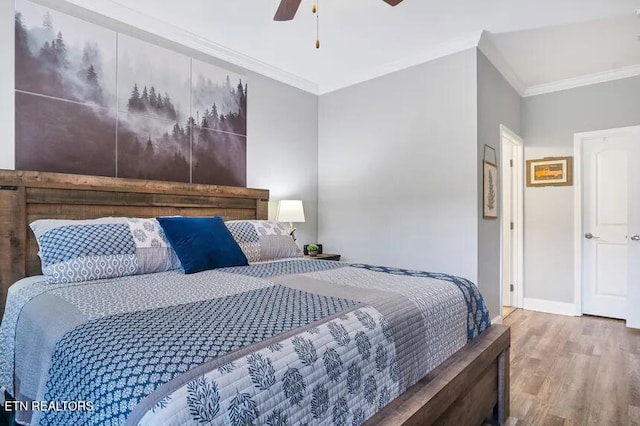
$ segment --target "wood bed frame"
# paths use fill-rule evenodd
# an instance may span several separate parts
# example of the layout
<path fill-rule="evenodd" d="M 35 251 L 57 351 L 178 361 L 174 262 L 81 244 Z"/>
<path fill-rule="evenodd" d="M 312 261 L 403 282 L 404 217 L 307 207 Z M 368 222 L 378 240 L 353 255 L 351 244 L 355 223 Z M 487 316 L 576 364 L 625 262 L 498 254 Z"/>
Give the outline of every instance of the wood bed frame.
<path fill-rule="evenodd" d="M 41 274 L 37 243 L 28 225 L 32 221 L 43 218 L 66 219 L 89 219 L 108 216 L 151 217 L 166 215 L 182 215 L 189 216 L 220 215 L 226 220 L 239 219 L 267 219 L 269 194 L 268 190 L 206 185 L 26 171 L 0 170 L 0 319 L 4 309 L 7 291 L 10 285 L 24 277 Z M 454 425 L 480 425 L 486 419 L 502 425 L 509 416 L 509 361 L 510 329 L 501 325 L 493 325 L 369 420 L 366 424 L 403 425 L 449 424 Z"/>

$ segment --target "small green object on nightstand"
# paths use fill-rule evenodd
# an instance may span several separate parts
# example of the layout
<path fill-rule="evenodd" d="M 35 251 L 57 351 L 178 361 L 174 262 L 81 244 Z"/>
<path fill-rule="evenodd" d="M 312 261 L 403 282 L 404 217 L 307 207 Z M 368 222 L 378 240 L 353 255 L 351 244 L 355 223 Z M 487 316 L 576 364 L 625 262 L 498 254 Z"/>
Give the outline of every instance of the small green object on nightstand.
<path fill-rule="evenodd" d="M 316 257 L 318 253 L 318 249 L 319 249 L 318 245 L 314 244 L 309 244 L 307 247 L 307 251 L 309 256 L 312 257 Z"/>

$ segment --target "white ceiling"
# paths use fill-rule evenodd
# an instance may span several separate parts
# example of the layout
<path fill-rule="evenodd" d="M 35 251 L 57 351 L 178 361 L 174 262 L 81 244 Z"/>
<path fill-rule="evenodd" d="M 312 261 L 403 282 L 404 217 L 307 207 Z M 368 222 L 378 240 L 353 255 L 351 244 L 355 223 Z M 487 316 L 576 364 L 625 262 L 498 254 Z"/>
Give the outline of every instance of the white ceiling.
<path fill-rule="evenodd" d="M 66 1 L 194 47 L 207 47 L 200 50 L 224 51 L 223 58 L 249 68 L 269 68 L 269 74 L 316 93 L 323 93 L 440 56 L 477 45 L 482 31 L 486 31 L 487 37 L 504 60 L 502 70 L 510 68 L 513 82 L 522 90 L 593 74 L 605 74 L 615 70 L 640 74 L 640 20 L 634 14 L 640 7 L 639 0 L 407 0 L 394 8 L 380 0 L 319 0 L 321 49 L 315 49 L 316 17 L 310 12 L 312 0 L 303 0 L 295 19 L 286 23 L 271 20 L 280 0 L 75 0 Z"/>

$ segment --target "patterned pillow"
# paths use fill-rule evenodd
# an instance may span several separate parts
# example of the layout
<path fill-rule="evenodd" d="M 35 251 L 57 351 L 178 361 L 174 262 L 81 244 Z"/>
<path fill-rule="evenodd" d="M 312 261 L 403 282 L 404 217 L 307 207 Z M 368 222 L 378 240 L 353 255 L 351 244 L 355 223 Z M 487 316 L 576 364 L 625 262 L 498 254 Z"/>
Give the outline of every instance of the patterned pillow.
<path fill-rule="evenodd" d="M 251 262 L 267 261 L 286 258 L 303 257 L 301 250 L 289 235 L 287 226 L 279 222 L 260 220 L 239 220 L 237 221 L 227 221 L 225 223 L 247 258 Z"/>
<path fill-rule="evenodd" d="M 102 218 L 91 220 L 57 220 L 47 219 L 34 221 L 30 224 L 39 245 L 39 253 L 42 263 L 42 271 L 48 283 L 67 283 L 165 271 L 180 268 L 180 263 L 174 251 L 168 243 L 160 225 L 155 218 L 144 219 L 140 218 Z"/>

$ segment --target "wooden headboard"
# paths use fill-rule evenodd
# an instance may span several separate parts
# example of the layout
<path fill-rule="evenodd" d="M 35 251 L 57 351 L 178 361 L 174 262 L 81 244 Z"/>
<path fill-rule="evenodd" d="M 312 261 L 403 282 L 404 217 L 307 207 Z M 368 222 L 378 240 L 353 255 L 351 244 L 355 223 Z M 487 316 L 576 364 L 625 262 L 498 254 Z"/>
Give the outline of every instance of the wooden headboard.
<path fill-rule="evenodd" d="M 200 216 L 219 215 L 226 220 L 241 219 L 267 219 L 269 191 L 265 190 L 212 185 L 179 183 L 27 171 L 0 170 L 0 320 L 4 309 L 8 287 L 21 278 L 41 274 L 41 268 L 36 240 L 28 225 L 36 219 L 89 219 L 112 216 L 133 217 L 153 217 L 167 215 Z"/>

